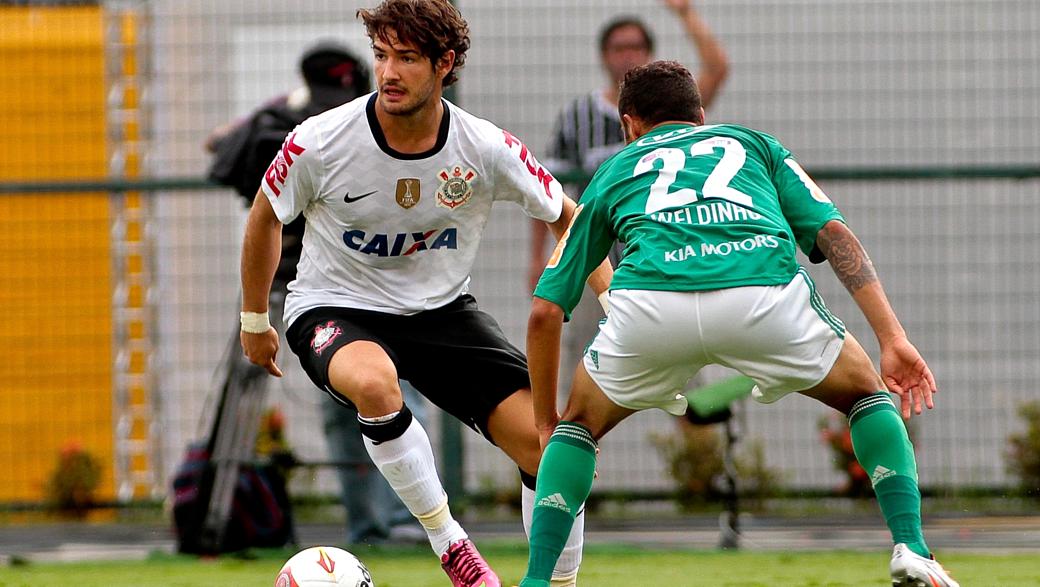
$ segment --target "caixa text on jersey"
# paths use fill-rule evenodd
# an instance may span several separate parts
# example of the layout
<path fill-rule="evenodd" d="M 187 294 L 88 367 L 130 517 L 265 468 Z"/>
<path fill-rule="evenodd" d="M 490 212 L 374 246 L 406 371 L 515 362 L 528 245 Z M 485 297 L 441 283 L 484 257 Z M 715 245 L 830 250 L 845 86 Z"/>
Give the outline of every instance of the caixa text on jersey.
<path fill-rule="evenodd" d="M 457 228 L 452 227 L 441 229 L 436 229 L 423 232 L 414 232 L 391 234 L 375 233 L 370 235 L 361 230 L 348 230 L 343 233 L 343 240 L 347 247 L 365 254 L 376 255 L 380 257 L 387 257 L 408 256 L 421 251 L 441 249 L 457 249 Z"/>

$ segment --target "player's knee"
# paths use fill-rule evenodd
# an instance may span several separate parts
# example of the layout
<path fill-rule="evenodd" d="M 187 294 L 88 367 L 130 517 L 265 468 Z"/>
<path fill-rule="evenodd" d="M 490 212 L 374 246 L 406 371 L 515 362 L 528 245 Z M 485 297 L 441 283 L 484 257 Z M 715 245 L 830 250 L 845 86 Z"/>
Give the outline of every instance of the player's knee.
<path fill-rule="evenodd" d="M 537 475 L 538 468 L 540 463 L 541 452 L 539 444 L 536 438 L 534 443 L 524 447 L 523 449 L 513 456 L 514 461 L 521 471 L 533 477 Z"/>
<path fill-rule="evenodd" d="M 593 422 L 589 422 L 583 425 L 589 430 L 591 436 L 598 442 L 609 430 L 613 428 L 612 424 L 598 420 Z"/>
<path fill-rule="evenodd" d="M 849 414 L 853 406 L 861 400 L 886 388 L 874 372 L 871 370 L 851 375 L 846 384 L 839 390 L 831 394 L 831 399 L 824 402 L 846 415 Z"/>
<path fill-rule="evenodd" d="M 535 476 L 539 466 L 541 451 L 538 435 L 532 428 L 516 426 L 511 426 L 506 430 L 499 430 L 498 434 L 493 435 L 491 440 L 503 450 L 514 462 L 522 472 Z"/>
<path fill-rule="evenodd" d="M 574 408 L 569 406 L 562 416 L 562 420 L 570 423 L 579 425 L 589 430 L 590 434 L 597 439 L 601 437 L 605 432 L 606 425 L 597 418 L 593 417 L 588 411 L 581 408 Z"/>
<path fill-rule="evenodd" d="M 831 407 L 846 414 L 859 400 L 886 389 L 869 357 L 856 342 L 847 345 L 826 379 L 808 395 L 815 397 Z"/>
<path fill-rule="evenodd" d="M 858 400 L 885 389 L 882 379 L 874 368 L 869 358 L 865 358 L 848 373 L 847 396 L 854 401 Z"/>
<path fill-rule="evenodd" d="M 530 425 L 520 426 L 510 425 L 509 428 L 504 429 L 499 428 L 496 433 L 491 434 L 491 441 L 498 445 L 499 449 L 511 458 L 523 472 L 533 477 L 538 474 L 538 464 L 542 457 L 542 447 L 538 439 L 538 433 Z"/>
<path fill-rule="evenodd" d="M 333 381 L 333 385 L 336 390 L 350 399 L 357 407 L 360 414 L 367 417 L 381 416 L 399 410 L 403 402 L 401 394 L 395 374 L 385 373 L 377 369 L 365 369 L 355 371 L 348 376 Z"/>

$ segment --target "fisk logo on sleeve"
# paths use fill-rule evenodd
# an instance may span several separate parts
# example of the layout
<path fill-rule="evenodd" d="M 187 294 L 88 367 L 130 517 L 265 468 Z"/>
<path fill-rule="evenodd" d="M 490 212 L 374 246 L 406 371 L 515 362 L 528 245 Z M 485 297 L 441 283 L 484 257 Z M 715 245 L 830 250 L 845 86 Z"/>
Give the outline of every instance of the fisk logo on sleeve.
<path fill-rule="evenodd" d="M 265 174 L 265 182 L 277 198 L 281 193 L 280 186 L 283 186 L 288 173 L 289 168 L 294 162 L 294 155 L 298 156 L 307 150 L 295 143 L 296 132 L 294 132 L 286 138 L 280 151 L 268 169 Z"/>
<path fill-rule="evenodd" d="M 519 151 L 518 155 L 520 159 L 526 166 L 529 172 L 537 178 L 542 185 L 547 196 L 550 200 L 554 198 L 550 185 L 554 181 L 554 177 L 537 161 L 535 157 L 519 139 L 507 131 L 502 129 L 506 145 L 512 150 L 514 146 L 519 146 Z"/>

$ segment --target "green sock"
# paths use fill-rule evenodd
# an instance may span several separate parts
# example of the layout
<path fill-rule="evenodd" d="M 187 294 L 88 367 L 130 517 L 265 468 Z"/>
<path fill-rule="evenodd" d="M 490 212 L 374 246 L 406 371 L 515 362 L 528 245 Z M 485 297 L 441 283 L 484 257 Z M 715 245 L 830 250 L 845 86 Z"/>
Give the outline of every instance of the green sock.
<path fill-rule="evenodd" d="M 898 412 L 887 392 L 879 392 L 857 402 L 850 411 L 849 422 L 854 451 L 859 462 L 870 476 L 881 511 L 891 532 L 894 543 L 906 543 L 909 549 L 921 556 L 928 557 L 930 552 L 924 540 L 921 519 L 921 504 L 916 463 L 912 444 Z"/>
<path fill-rule="evenodd" d="M 552 436 L 543 454 L 538 472 L 531 531 L 529 539 L 529 563 L 526 575 L 519 587 L 549 587 L 553 570 L 569 536 L 575 517 L 590 493 L 595 472 L 596 460 L 596 443 L 588 429 L 581 425 L 570 422 L 560 422 Z"/>

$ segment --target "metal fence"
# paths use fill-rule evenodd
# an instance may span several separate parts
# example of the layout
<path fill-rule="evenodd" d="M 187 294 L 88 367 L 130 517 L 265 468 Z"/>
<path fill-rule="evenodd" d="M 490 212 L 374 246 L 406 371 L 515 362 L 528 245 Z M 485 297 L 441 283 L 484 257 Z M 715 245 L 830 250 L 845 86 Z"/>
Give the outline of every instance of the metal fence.
<path fill-rule="evenodd" d="M 0 459 L 11 462 L 14 474 L 2 501 L 37 501 L 61 446 L 75 440 L 104 457 L 107 495 L 127 499 L 162 496 L 187 442 L 198 436 L 208 402 L 216 392 L 215 370 L 236 326 L 237 257 L 244 211 L 237 196 L 187 181 L 127 186 L 113 193 L 110 183 L 94 184 L 99 194 L 31 195 L 20 182 L 199 177 L 209 161 L 200 144 L 211 129 L 300 84 L 294 69 L 301 50 L 316 37 L 337 36 L 367 57 L 367 42 L 352 15 L 368 2 L 158 0 L 77 7 L 0 7 L 0 55 L 9 67 L 0 76 L 6 107 L 0 114 L 0 183 L 23 194 L 2 196 L 0 311 L 6 316 L 0 334 L 7 365 L 0 369 Z M 817 175 L 871 252 L 897 310 L 938 376 L 940 408 L 914 426 L 924 486 L 1007 486 L 1002 454 L 1020 403 L 1035 398 L 1040 346 L 1036 261 L 1040 256 L 1040 184 L 1034 167 L 1040 155 L 1040 5 L 1030 1 L 871 2 L 839 0 L 696 3 L 727 48 L 731 77 L 709 118 L 746 124 L 776 134 Z M 460 105 L 509 129 L 533 146 L 546 144 L 555 113 L 570 97 L 603 85 L 594 44 L 599 25 L 614 13 L 639 13 L 659 34 L 658 55 L 696 64 L 696 53 L 662 3 L 593 1 L 503 3 L 475 0 L 459 3 L 472 28 L 473 48 L 458 91 Z M 833 488 L 840 480 L 815 429 L 823 409 L 798 397 L 773 406 L 748 406 L 748 434 L 765 442 L 768 460 L 793 488 Z M 523 214 L 509 207 L 498 210 L 486 232 L 472 290 L 515 342 L 522 344 L 529 300 L 524 281 L 528 232 Z M 633 419 L 605 440 L 598 488 L 657 492 L 670 484 L 647 436 L 673 426 L 665 414 L 647 413 Z M 292 368 L 271 396 L 288 415 L 290 443 L 306 459 L 325 455 L 313 388 L 288 356 L 281 357 Z M 516 472 L 497 451 L 466 432 L 464 486 L 470 491 L 515 485 Z M 825 268 L 813 272 L 827 301 L 874 353 L 868 331 L 847 296 Z M 297 477 L 298 491 L 334 492 L 331 475 Z M 965 177 L 927 171 L 966 169 Z"/>

